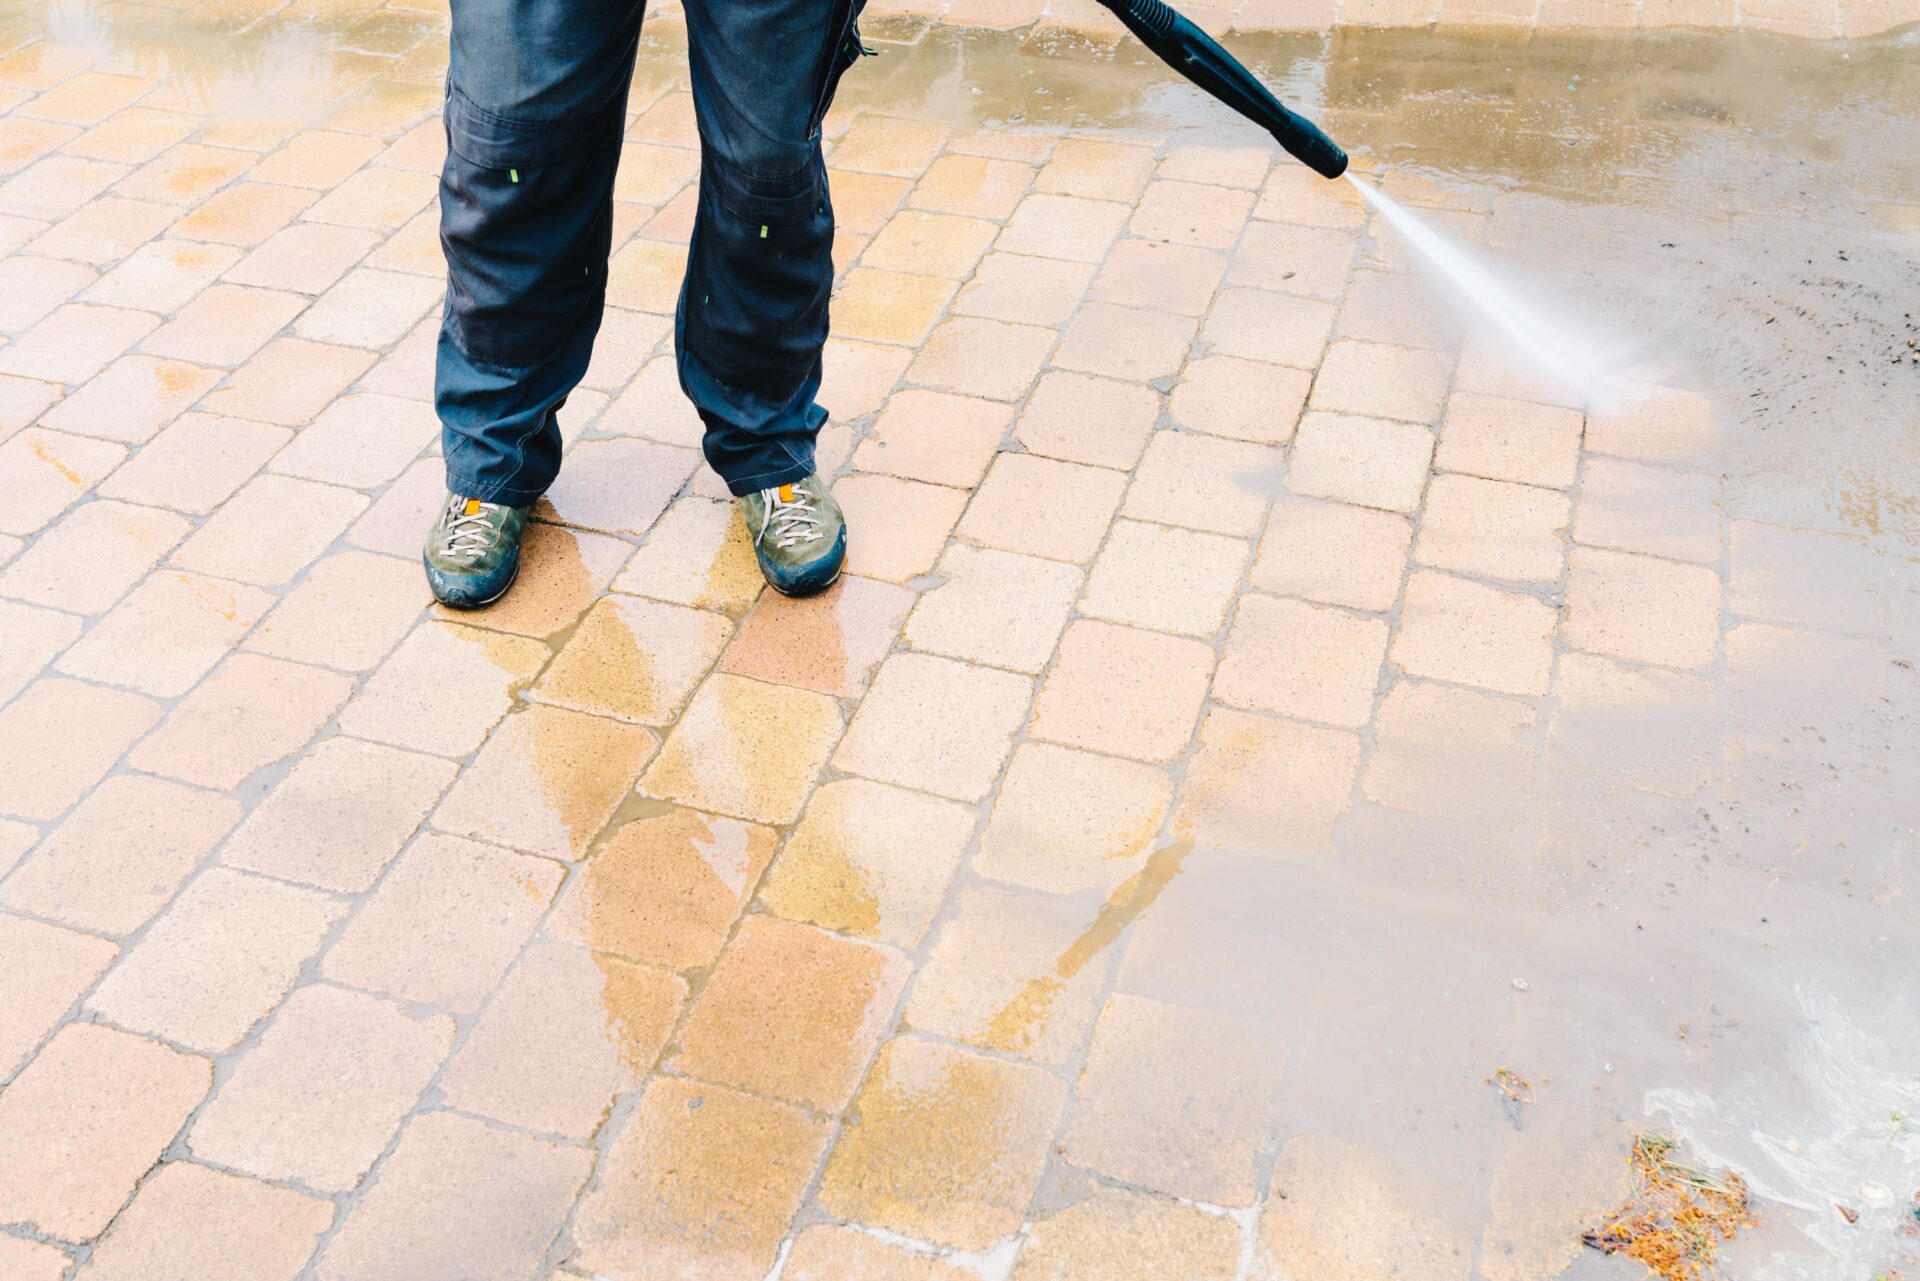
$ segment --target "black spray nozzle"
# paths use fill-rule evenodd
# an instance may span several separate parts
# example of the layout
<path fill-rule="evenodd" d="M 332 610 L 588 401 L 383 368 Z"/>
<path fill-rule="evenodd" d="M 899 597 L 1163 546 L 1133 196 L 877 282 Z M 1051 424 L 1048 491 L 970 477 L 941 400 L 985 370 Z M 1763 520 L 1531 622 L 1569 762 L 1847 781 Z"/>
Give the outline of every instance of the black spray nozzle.
<path fill-rule="evenodd" d="M 1149 50 L 1208 93 L 1269 131 L 1286 151 L 1329 180 L 1344 174 L 1348 163 L 1347 154 L 1313 123 L 1285 108 L 1241 63 L 1192 22 L 1160 0 L 1100 0 Z"/>

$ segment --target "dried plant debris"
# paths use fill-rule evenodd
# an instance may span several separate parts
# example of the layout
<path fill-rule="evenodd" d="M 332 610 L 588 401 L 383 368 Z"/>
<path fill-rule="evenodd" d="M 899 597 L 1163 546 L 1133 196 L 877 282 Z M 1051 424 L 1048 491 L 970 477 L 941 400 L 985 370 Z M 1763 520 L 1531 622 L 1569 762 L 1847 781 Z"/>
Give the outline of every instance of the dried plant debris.
<path fill-rule="evenodd" d="M 1753 1222 L 1748 1189 L 1739 1175 L 1731 1172 L 1716 1174 L 1684 1166 L 1672 1159 L 1676 1141 L 1661 1135 L 1638 1135 L 1628 1158 L 1636 1186 L 1627 1204 L 1584 1233 L 1584 1244 L 1609 1254 L 1621 1254 L 1634 1259 L 1662 1281 L 1707 1281 L 1722 1276 L 1717 1267 L 1721 1245 Z"/>
<path fill-rule="evenodd" d="M 1487 1083 L 1495 1087 L 1498 1092 L 1501 1107 L 1511 1125 L 1517 1130 L 1524 1128 L 1522 1106 L 1534 1102 L 1532 1081 L 1503 1065 L 1486 1078 Z"/>

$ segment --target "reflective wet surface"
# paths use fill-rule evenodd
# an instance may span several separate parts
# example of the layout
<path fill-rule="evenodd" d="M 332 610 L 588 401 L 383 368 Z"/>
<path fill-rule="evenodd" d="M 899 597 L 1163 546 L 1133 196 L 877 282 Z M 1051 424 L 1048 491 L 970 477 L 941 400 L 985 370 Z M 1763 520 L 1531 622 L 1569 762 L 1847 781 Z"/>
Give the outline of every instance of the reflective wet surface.
<path fill-rule="evenodd" d="M 1920 1266 L 1920 1006 L 1913 980 L 1920 632 L 1920 155 L 1915 33 L 1827 43 L 1768 33 L 1529 32 L 1529 24 L 1235 35 L 1232 47 L 1353 151 L 1358 171 L 1608 358 L 1604 386 L 1575 393 L 1526 364 L 1345 185 L 1325 185 L 1106 30 L 1076 15 L 877 6 L 830 123 L 840 267 L 821 454 L 854 530 L 848 577 L 813 602 L 767 593 L 671 377 L 669 320 L 697 169 L 680 30 L 669 15 L 646 27 L 620 188 L 611 310 L 594 369 L 565 412 L 569 467 L 532 525 L 522 581 L 499 607 L 458 617 L 429 608 L 413 557 L 440 493 L 430 400 L 443 13 L 429 7 L 17 5 L 0 17 L 0 478 L 0 1273 L 10 1278 L 1340 1278 L 1616 1278 L 1643 1270 L 1582 1247 L 1582 1232 L 1628 1199 L 1635 1136 L 1671 1135 L 1688 1165 L 1745 1179 L 1757 1220 L 1723 1247 L 1722 1274 L 1754 1279 L 1894 1276 Z"/>

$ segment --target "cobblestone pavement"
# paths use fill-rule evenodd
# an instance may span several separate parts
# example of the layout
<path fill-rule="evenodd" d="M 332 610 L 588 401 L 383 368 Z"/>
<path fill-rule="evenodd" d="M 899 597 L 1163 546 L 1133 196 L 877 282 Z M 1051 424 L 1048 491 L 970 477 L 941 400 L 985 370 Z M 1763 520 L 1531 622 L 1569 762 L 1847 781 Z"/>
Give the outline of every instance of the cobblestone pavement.
<path fill-rule="evenodd" d="M 111 4 L 111 43 L 0 18 L 0 671 L 0 1272 L 8 1281 L 327 1278 L 912 1279 L 1467 1277 L 1554 1275 L 1578 1250 L 1569 1208 L 1526 1199 L 1539 1149 L 1474 1176 L 1472 1214 L 1425 1210 L 1371 1150 L 1282 1124 L 1282 1074 L 1311 1076 L 1298 1025 L 1236 1000 L 1265 982 L 1266 921 L 1194 907 L 1207 868 L 1322 866 L 1388 848 L 1409 880 L 1471 864 L 1498 905 L 1580 896 L 1595 810 L 1692 823 L 1721 788 L 1802 818 L 1859 809 L 1851 767 L 1776 776 L 1816 704 L 1882 720 L 1912 632 L 1912 571 L 1848 532 L 1728 517 L 1709 399 L 1658 386 L 1617 414 L 1588 414 L 1461 334 L 1355 196 L 1260 148 L 1082 122 L 975 129 L 950 106 L 838 107 L 830 161 L 842 233 L 822 451 L 854 530 L 848 577 L 821 600 L 764 593 L 741 528 L 705 466 L 666 348 L 698 161 L 669 18 L 650 26 L 620 183 L 611 304 L 592 370 L 563 416 L 572 445 L 506 603 L 461 617 L 429 609 L 416 553 L 441 487 L 429 368 L 442 285 L 434 206 L 446 16 L 430 1 L 302 0 L 261 28 L 249 0 L 207 0 L 185 13 Z M 1468 2 L 1481 17 L 1611 24 L 1732 20 L 1735 3 Z M 1382 184 L 1455 234 L 1494 243 L 1528 209 L 1385 168 Z M 1741 23 L 1832 31 L 1913 16 L 1910 3 L 1743 5 Z M 944 24 L 1022 26 L 1038 0 L 954 0 Z M 1437 1 L 1343 0 L 1341 18 L 1431 19 Z M 937 6 L 875 9 L 875 30 L 920 41 Z M 1383 1234 L 1323 1230 L 1358 1206 Z"/>

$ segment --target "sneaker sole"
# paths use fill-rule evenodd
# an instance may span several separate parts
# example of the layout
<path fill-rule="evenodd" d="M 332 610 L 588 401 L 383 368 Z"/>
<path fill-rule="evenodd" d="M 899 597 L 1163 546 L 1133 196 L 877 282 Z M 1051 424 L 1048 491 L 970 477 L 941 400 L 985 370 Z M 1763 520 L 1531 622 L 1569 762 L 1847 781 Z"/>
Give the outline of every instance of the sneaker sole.
<path fill-rule="evenodd" d="M 451 602 L 439 599 L 440 604 L 447 608 L 465 612 L 470 612 L 485 608 L 500 600 L 516 583 L 521 562 L 516 559 L 512 573 L 509 578 L 496 593 L 482 600 L 467 602 Z"/>
<path fill-rule="evenodd" d="M 832 578 L 819 586 L 803 592 L 795 592 L 786 590 L 769 581 L 767 585 L 777 592 L 776 593 L 789 598 L 800 599 L 823 593 L 832 587 L 842 575 L 844 568 L 844 564 L 837 568 Z"/>

